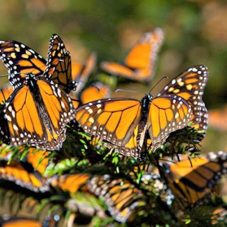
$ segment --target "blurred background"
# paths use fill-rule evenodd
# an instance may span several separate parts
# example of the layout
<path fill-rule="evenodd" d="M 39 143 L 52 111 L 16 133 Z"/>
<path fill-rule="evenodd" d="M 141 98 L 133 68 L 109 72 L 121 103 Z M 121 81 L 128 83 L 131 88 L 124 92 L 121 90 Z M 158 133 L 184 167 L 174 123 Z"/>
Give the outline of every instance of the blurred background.
<path fill-rule="evenodd" d="M 47 56 L 48 45 L 50 36 L 54 33 L 59 34 L 64 41 L 74 60 L 82 62 L 92 50 L 98 54 L 98 62 L 95 74 L 101 73 L 98 65 L 103 60 L 121 61 L 130 49 L 144 32 L 150 31 L 156 27 L 161 27 L 165 33 L 165 40 L 157 59 L 157 68 L 154 83 L 164 75 L 175 76 L 187 68 L 199 64 L 205 64 L 209 69 L 209 78 L 204 97 L 207 107 L 210 111 L 210 127 L 202 149 L 206 151 L 221 150 L 227 149 L 227 63 L 227 1 L 197 0 L 179 1 L 173 0 L 169 1 L 159 0 L 122 0 L 117 2 L 112 0 L 99 1 L 95 0 L 63 0 L 20 0 L 0 1 L 0 40 L 16 40 L 25 43 L 43 56 Z M 123 95 L 140 98 L 151 88 L 144 85 L 139 86 L 134 83 L 122 85 L 131 90 L 136 90 L 136 94 L 129 93 Z M 4 76 L 7 72 L 1 63 L 0 75 Z M 3 76 L 1 80 L 1 87 L 7 79 Z"/>

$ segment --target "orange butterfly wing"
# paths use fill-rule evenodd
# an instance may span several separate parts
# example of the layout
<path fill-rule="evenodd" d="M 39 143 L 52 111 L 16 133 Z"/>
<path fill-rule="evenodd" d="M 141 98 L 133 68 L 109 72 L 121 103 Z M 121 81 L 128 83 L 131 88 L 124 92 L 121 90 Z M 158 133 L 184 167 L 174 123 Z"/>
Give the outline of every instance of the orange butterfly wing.
<path fill-rule="evenodd" d="M 82 104 L 85 104 L 94 101 L 110 97 L 110 89 L 109 87 L 104 85 L 100 82 L 95 82 L 97 83 L 94 83 L 82 90 L 82 91 L 79 96 L 81 98 L 79 98 Z"/>
<path fill-rule="evenodd" d="M 54 34 L 50 40 L 48 55 L 47 61 L 41 56 L 33 50 L 27 46 L 22 43 L 15 41 L 0 41 L 0 58 L 8 69 L 9 73 L 9 80 L 11 84 L 15 87 L 21 86 L 27 75 L 33 75 L 39 77 L 45 77 L 46 79 L 50 79 L 60 86 L 64 91 L 68 93 L 72 90 L 76 88 L 76 81 L 72 80 L 71 64 L 71 60 L 70 53 L 66 49 L 64 43 L 58 35 Z"/>
<path fill-rule="evenodd" d="M 0 90 L 0 104 L 4 104 L 8 99 L 13 92 L 13 90 L 14 90 L 12 86 L 8 86 L 3 88 Z"/>
<path fill-rule="evenodd" d="M 161 96 L 153 99 L 150 103 L 147 124 L 147 128 L 149 132 L 152 143 L 150 147 L 155 150 L 161 144 L 166 140 L 171 132 L 181 129 L 187 126 L 192 118 L 192 110 L 189 104 L 182 98 L 175 95 L 168 95 L 164 96 Z"/>
<path fill-rule="evenodd" d="M 160 144 L 164 142 L 171 132 L 184 127 L 188 124 L 191 118 L 191 107 L 181 98 L 173 95 L 164 97 L 156 98 L 150 101 L 148 117 L 145 121 L 141 122 L 141 105 L 139 101 L 131 99 L 109 99 L 90 103 L 78 109 L 76 115 L 76 119 L 86 132 L 98 137 L 101 139 L 110 143 L 110 147 L 119 147 L 121 152 L 125 155 L 130 155 L 137 156 L 142 148 L 146 139 L 146 133 L 148 129 L 152 143 L 151 141 L 148 145 L 155 150 Z"/>
<path fill-rule="evenodd" d="M 120 64 L 113 62 L 104 62 L 100 65 L 103 70 L 116 75 L 122 76 L 129 79 L 140 81 L 150 81 L 152 77 L 155 70 L 155 62 L 157 53 L 162 43 L 163 39 L 163 32 L 159 27 L 150 33 L 145 33 L 136 45 L 132 48 L 127 56 L 124 61 L 124 64 Z"/>
<path fill-rule="evenodd" d="M 159 48 L 163 40 L 163 36 L 164 36 L 163 32 L 160 28 L 156 28 L 153 32 L 147 33 L 145 33 L 143 37 L 140 40 L 137 45 L 131 49 L 131 50 L 124 61 L 125 64 L 131 68 L 142 69 L 148 68 L 155 65 L 153 65 Z"/>
<path fill-rule="evenodd" d="M 137 77 L 133 74 L 135 74 L 134 69 L 132 69 L 124 65 L 118 63 L 112 62 L 102 62 L 101 64 L 101 68 L 105 71 L 112 74 L 117 75 L 119 75 L 130 79 L 134 79 L 134 77 L 136 77 L 135 80 L 143 80 L 143 78 L 140 78 L 138 75 Z"/>
<path fill-rule="evenodd" d="M 43 150 L 41 150 L 34 148 L 29 148 L 22 146 L 21 147 L 17 147 L 21 153 L 27 151 L 25 159 L 22 159 L 21 155 L 19 155 L 19 161 L 22 161 L 28 163 L 32 166 L 34 170 L 38 172 L 42 175 L 44 175 L 44 173 L 49 163 L 48 154 L 48 152 Z M 0 155 L 0 159 L 2 159 L 6 160 L 10 162 L 12 157 L 14 154 L 14 151 L 11 146 L 5 145 L 7 144 L 2 144 L 0 147 L 1 151 Z M 14 155 L 14 160 L 15 160 L 15 156 Z"/>
<path fill-rule="evenodd" d="M 41 175 L 44 175 L 44 173 L 49 163 L 48 152 L 41 150 L 39 150 L 34 148 L 30 148 L 29 147 L 28 152 L 26 155 L 26 161 L 30 164 L 31 164 L 34 169 L 34 170 L 38 171 Z"/>
<path fill-rule="evenodd" d="M 134 221 L 133 220 L 138 212 L 145 207 L 146 203 L 146 199 L 142 192 L 139 190 L 132 184 L 126 180 L 121 179 L 117 179 L 111 178 L 108 174 L 103 176 L 98 176 L 92 177 L 89 183 L 88 182 L 88 187 L 89 191 L 102 198 L 105 202 L 111 215 L 119 222 Z"/>
<path fill-rule="evenodd" d="M 119 147 L 123 150 L 123 155 L 131 155 L 131 153 L 137 150 L 136 147 L 132 147 L 133 142 L 130 142 L 133 140 L 135 143 L 134 137 L 137 133 L 135 131 L 139 123 L 141 116 L 141 106 L 139 100 L 129 99 L 105 99 L 86 104 L 76 110 L 76 120 L 83 128 L 86 132 L 105 141 L 108 141 L 112 146 Z M 130 149 L 127 148 L 130 147 Z"/>
<path fill-rule="evenodd" d="M 76 81 L 72 80 L 72 76 L 71 57 L 69 51 L 66 49 L 64 44 L 62 40 L 58 35 L 55 34 L 51 36 L 48 53 L 48 60 L 46 69 L 43 75 L 55 82 L 62 89 L 67 93 L 76 88 Z"/>
<path fill-rule="evenodd" d="M 0 223 L 1 227 L 43 227 L 42 223 L 41 223 L 37 220 L 25 218 L 14 218 L 16 219 L 11 219 L 3 221 L 0 221 Z"/>
<path fill-rule="evenodd" d="M 7 102 L 3 112 L 4 114 L 3 118 L 7 121 L 8 129 L 2 129 L 1 132 L 9 140 L 12 145 L 18 146 L 24 144 L 29 144 L 33 146 L 36 146 L 42 149 L 49 149 L 51 150 L 60 148 L 65 138 L 65 125 L 73 118 L 74 108 L 68 96 L 55 85 L 44 80 L 37 80 L 33 83 L 37 83 L 37 89 L 36 99 L 29 87 L 26 85 L 15 90 L 9 101 Z"/>
<path fill-rule="evenodd" d="M 54 177 L 49 180 L 51 185 L 56 188 L 58 188 L 64 191 L 66 191 L 70 193 L 75 193 L 89 180 L 90 176 L 89 174 L 69 174 L 67 175 L 63 175 L 58 177 Z"/>
<path fill-rule="evenodd" d="M 212 192 L 212 190 L 218 180 L 221 176 L 221 174 L 226 172 L 227 153 L 225 152 L 214 153 L 210 152 L 207 157 L 199 157 L 188 159 L 184 159 L 174 164 L 165 164 L 168 170 L 166 173 L 166 178 L 168 186 L 170 187 L 173 193 L 180 201 L 184 207 L 188 206 L 192 206 Z"/>
<path fill-rule="evenodd" d="M 96 54 L 94 53 L 92 53 L 87 59 L 84 65 L 82 65 L 78 63 L 74 62 L 72 64 L 72 77 L 74 81 L 77 81 L 78 85 L 77 84 L 77 89 L 76 91 L 77 93 L 81 91 L 88 79 L 95 66 L 96 62 Z"/>
<path fill-rule="evenodd" d="M 72 98 L 72 103 L 75 110 L 79 107 L 81 103 L 80 102 L 80 101 L 74 98 Z"/>
<path fill-rule="evenodd" d="M 110 97 L 110 88 L 100 82 L 95 82 L 90 85 L 82 90 L 78 95 L 74 93 L 70 93 L 70 97 L 72 98 L 72 102 L 75 110 L 76 109 L 82 104 L 85 104 L 90 102 Z"/>
<path fill-rule="evenodd" d="M 4 180 L 12 182 L 20 186 L 28 189 L 34 191 L 45 191 L 49 190 L 49 186 L 46 184 L 46 180 L 39 175 L 39 174 L 32 171 L 31 172 L 24 168 L 23 164 L 18 162 L 11 162 L 8 166 L 8 164 L 1 163 L 0 170 L 0 179 L 4 179 Z M 1 162 L 3 162 L 2 159 Z"/>
<path fill-rule="evenodd" d="M 202 99 L 202 97 L 204 93 L 204 89 L 208 79 L 208 72 L 206 67 L 202 65 L 197 65 L 199 66 L 192 67 L 187 70 L 178 76 L 174 79 L 172 79 L 170 83 L 162 89 L 158 95 L 158 96 L 162 96 L 164 94 L 173 94 L 178 96 L 182 98 L 187 101 L 188 104 L 192 107 L 193 117 L 192 121 L 193 123 L 193 127 L 194 127 L 200 130 L 205 130 L 207 129 L 208 121 L 208 115 L 207 110 L 204 103 Z"/>

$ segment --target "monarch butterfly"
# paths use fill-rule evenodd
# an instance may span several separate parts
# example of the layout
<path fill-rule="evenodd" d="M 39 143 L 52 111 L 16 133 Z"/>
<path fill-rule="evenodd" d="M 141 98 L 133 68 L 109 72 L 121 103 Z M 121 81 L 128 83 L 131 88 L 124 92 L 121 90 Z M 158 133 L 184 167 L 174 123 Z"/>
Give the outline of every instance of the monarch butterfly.
<path fill-rule="evenodd" d="M 60 175 L 62 176 L 57 177 L 53 177 L 50 179 L 49 180 L 50 185 L 55 188 L 58 188 L 64 191 L 66 191 L 70 193 L 74 193 L 78 191 L 78 189 L 79 189 L 89 180 L 90 176 L 89 174 L 75 173 L 77 174 Z"/>
<path fill-rule="evenodd" d="M 7 220 L 4 220 L 0 221 L 0 227 L 23 227 L 21 226 L 26 227 L 43 227 L 43 225 L 38 221 L 34 219 L 22 218 L 23 217 L 19 218 L 20 217 L 16 218 L 11 218 Z"/>
<path fill-rule="evenodd" d="M 0 130 L 2 140 L 6 143 L 18 146 L 23 144 L 27 144 L 38 147 L 38 148 L 51 150 L 60 149 L 65 138 L 65 127 L 68 122 L 74 118 L 74 108 L 69 96 L 62 90 L 49 78 L 55 74 L 55 69 L 59 71 L 59 64 L 61 65 L 62 73 L 66 74 L 62 67 L 62 63 L 58 57 L 62 56 L 64 52 L 61 51 L 62 45 L 56 45 L 54 41 L 52 42 L 53 46 L 50 51 L 45 72 L 42 71 L 41 57 L 35 56 L 37 54 L 23 44 L 20 45 L 16 42 L 12 41 L 10 42 L 1 42 L 0 50 L 0 56 L 9 69 L 10 74 L 9 78 L 15 89 L 5 104 L 0 114 L 1 121 Z M 29 62 L 37 63 L 36 67 Z M 51 39 L 56 40 L 56 34 Z M 34 70 L 34 68 L 39 68 L 40 70 Z"/>
<path fill-rule="evenodd" d="M 22 43 L 15 41 L 0 41 L 0 58 L 8 69 L 9 73 L 9 80 L 11 84 L 15 87 L 21 86 L 26 79 L 27 75 L 42 76 L 52 80 L 59 85 L 61 89 L 68 93 L 73 89 L 75 89 L 77 83 L 72 79 L 71 68 L 71 60 L 70 53 L 66 49 L 64 44 L 61 38 L 57 35 L 53 34 L 50 40 L 47 63 L 44 58 L 32 49 Z"/>
<path fill-rule="evenodd" d="M 27 163 L 32 166 L 33 169 L 38 172 L 43 176 L 47 167 L 49 163 L 48 152 L 47 152 L 43 150 L 39 150 L 31 147 L 29 148 L 22 146 L 17 148 L 19 152 L 18 159 L 15 159 L 18 157 L 14 154 L 16 154 L 11 147 L 5 144 L 2 144 L 0 147 L 0 159 L 5 159 L 3 160 L 11 161 L 12 155 L 14 159 L 15 160 L 19 160 L 23 162 Z M 20 153 L 22 153 L 23 151 L 23 155 L 24 155 L 26 151 L 26 157 L 21 156 Z"/>
<path fill-rule="evenodd" d="M 120 98 L 112 99 L 103 99 L 86 104 L 80 107 L 76 111 L 75 118 L 85 132 L 95 136 L 106 142 L 109 147 L 114 148 L 118 148 L 119 152 L 125 155 L 138 157 L 143 149 L 148 145 L 148 148 L 155 150 L 166 140 L 171 132 L 184 128 L 192 121 L 194 125 L 198 125 L 198 129 L 205 130 L 207 127 L 207 111 L 205 105 L 202 100 L 204 89 L 208 76 L 207 68 L 201 65 L 190 68 L 175 78 L 158 93 L 156 97 L 152 97 L 150 94 L 145 96 L 142 100 Z"/>
<path fill-rule="evenodd" d="M 39 78 L 29 74 L 25 79 L 24 84 L 16 88 L 5 104 L 3 109 L 0 113 L 1 122 L 0 129 L 2 139 L 5 143 L 17 146 L 24 144 L 37 147 L 37 148 L 51 150 L 60 149 L 65 138 L 65 127 L 68 122 L 74 118 L 74 109 L 70 97 L 55 84 L 51 81 L 49 81 L 41 77 Z"/>
<path fill-rule="evenodd" d="M 95 66 L 96 62 L 96 54 L 94 53 L 92 53 L 87 59 L 85 63 L 86 64 L 80 64 L 76 62 L 73 62 L 72 65 L 72 77 L 73 81 L 77 81 L 78 82 L 77 86 L 76 93 L 78 93 L 83 89 L 84 85 L 87 81 L 89 76 L 93 70 Z"/>
<path fill-rule="evenodd" d="M 0 160 L 0 180 L 4 180 L 9 182 L 13 182 L 13 183 L 22 187 L 22 188 L 26 188 L 32 191 L 39 192 L 45 192 L 49 190 L 49 186 L 46 182 L 45 178 L 44 178 L 36 172 L 28 165 L 25 163 L 21 162 L 13 161 L 9 164 L 7 164 L 7 160 Z"/>
<path fill-rule="evenodd" d="M 117 221 L 121 222 L 132 221 L 135 217 L 138 212 L 146 206 L 146 199 L 142 192 L 133 185 L 126 180 L 121 179 L 117 179 L 111 178 L 108 174 L 103 176 L 95 176 L 91 178 L 87 185 L 89 190 L 96 195 L 103 198 L 107 206 L 110 213 Z"/>
<path fill-rule="evenodd" d="M 197 157 L 190 159 L 182 159 L 181 161 L 171 164 L 165 163 L 164 165 L 166 169 L 165 172 L 165 176 L 167 184 L 172 191 L 175 196 L 181 203 L 183 207 L 193 206 L 193 205 L 197 204 L 205 198 L 211 193 L 215 185 L 222 175 L 226 173 L 227 169 L 227 152 L 221 152 L 215 153 L 211 152 L 206 156 L 202 157 Z"/>
<path fill-rule="evenodd" d="M 163 32 L 160 28 L 156 28 L 153 32 L 145 33 L 136 45 L 132 48 L 127 56 L 124 60 L 124 64 L 120 64 L 113 62 L 103 62 L 100 67 L 105 71 L 109 72 L 109 73 L 121 76 L 132 80 L 143 81 L 150 81 L 152 78 L 154 73 L 156 56 L 163 41 L 164 36 Z"/>

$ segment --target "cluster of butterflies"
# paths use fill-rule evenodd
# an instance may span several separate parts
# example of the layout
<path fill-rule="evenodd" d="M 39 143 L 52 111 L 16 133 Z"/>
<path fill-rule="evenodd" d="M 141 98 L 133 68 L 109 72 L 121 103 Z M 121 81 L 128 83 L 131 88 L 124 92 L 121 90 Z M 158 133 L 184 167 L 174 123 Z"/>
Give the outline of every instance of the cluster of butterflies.
<path fill-rule="evenodd" d="M 1 165 L 0 170 L 0 178 L 8 188 L 9 183 L 16 185 L 34 193 L 40 194 L 50 196 L 51 194 L 56 196 L 56 192 L 61 191 L 70 194 L 75 194 L 79 192 L 87 194 L 91 194 L 105 201 L 107 207 L 110 214 L 118 221 L 123 223 L 129 221 L 133 221 L 137 213 L 141 210 L 145 210 L 154 206 L 154 204 L 150 204 L 147 192 L 138 188 L 139 187 L 130 180 L 107 174 L 92 174 L 88 172 L 64 174 L 59 176 L 46 177 L 45 171 L 50 161 L 45 151 L 29 148 L 26 157 L 23 161 L 16 160 L 9 162 L 13 153 L 10 149 L 4 148 L 8 151 L 1 155 L 0 161 Z M 227 152 L 220 151 L 215 153 L 211 152 L 204 156 L 195 157 L 190 159 L 186 156 L 182 156 L 180 161 L 174 161 L 164 160 L 160 163 L 164 168 L 160 174 L 155 166 L 141 164 L 135 167 L 131 170 L 129 175 L 132 176 L 137 173 L 139 168 L 143 170 L 143 176 L 141 180 L 141 184 L 148 184 L 150 178 L 155 179 L 156 182 L 159 182 L 156 187 L 160 194 L 166 191 L 164 183 L 162 179 L 165 178 L 165 183 L 171 191 L 171 195 L 166 193 L 166 200 L 173 195 L 178 200 L 180 205 L 183 209 L 191 207 L 204 201 L 211 192 L 215 190 L 216 184 L 227 171 Z"/>
<path fill-rule="evenodd" d="M 199 129 L 204 131 L 207 127 L 207 111 L 202 99 L 203 94 L 208 75 L 207 68 L 202 65 L 190 68 L 172 80 L 154 97 L 150 94 L 146 95 L 141 101 L 129 98 L 102 98 L 108 96 L 108 89 L 94 85 L 88 90 L 81 93 L 82 102 L 71 98 L 74 90 L 80 89 L 94 66 L 95 57 L 91 54 L 86 65 L 72 72 L 70 53 L 66 49 L 64 44 L 58 35 L 53 35 L 50 40 L 48 56 L 46 60 L 30 48 L 21 43 L 14 41 L 0 41 L 0 58 L 8 69 L 9 73 L 9 81 L 12 87 L 1 90 L 3 98 L 0 115 L 1 121 L 0 130 L 2 142 L 16 146 L 24 144 L 47 150 L 57 150 L 61 148 L 66 136 L 66 126 L 71 120 L 76 120 L 85 132 L 102 140 L 111 148 L 116 148 L 124 155 L 138 157 L 145 148 L 154 150 L 164 143 L 170 133 L 186 127 L 190 122 Z M 107 62 L 102 63 L 102 68 L 106 71 L 132 79 L 145 81 L 149 81 L 154 70 L 154 63 L 155 57 L 163 38 L 163 30 L 157 29 L 150 33 L 146 33 L 135 47 L 130 51 L 123 64 Z"/>
<path fill-rule="evenodd" d="M 208 72 L 206 67 L 202 65 L 192 67 L 175 77 L 154 96 L 149 93 L 140 100 L 129 98 L 110 98 L 110 88 L 98 81 L 84 87 L 95 66 L 97 55 L 91 54 L 84 65 L 71 62 L 71 57 L 62 40 L 58 35 L 52 35 L 49 44 L 48 56 L 46 60 L 33 50 L 24 44 L 16 41 L 0 41 L 0 58 L 8 70 L 9 86 L 2 88 L 0 92 L 0 140 L 6 144 L 21 147 L 25 145 L 29 146 L 25 161 L 12 160 L 12 152 L 1 153 L 0 162 L 0 182 L 10 182 L 20 187 L 35 193 L 46 194 L 61 191 L 73 194 L 80 192 L 89 193 L 104 200 L 110 214 L 119 222 L 126 222 L 133 221 L 136 215 L 151 205 L 145 190 L 141 190 L 136 180 L 132 176 L 137 171 L 138 166 L 129 172 L 130 179 L 120 177 L 109 174 L 95 174 L 88 172 L 66 174 L 58 176 L 46 177 L 45 171 L 49 163 L 48 155 L 54 150 L 60 150 L 66 138 L 66 129 L 70 122 L 74 122 L 73 127 L 79 128 L 92 137 L 101 141 L 105 147 L 113 149 L 122 155 L 137 158 L 144 156 L 150 150 L 152 154 L 165 143 L 171 134 L 188 126 L 202 133 L 206 132 L 208 121 L 208 113 L 202 98 L 208 77 Z M 193 206 L 203 200 L 212 192 L 220 177 L 226 173 L 227 152 L 219 152 L 189 159 L 185 156 L 176 161 L 160 161 L 157 169 L 148 167 L 144 170 L 141 182 L 151 179 L 163 185 L 160 190 L 165 191 L 167 187 L 184 208 Z M 150 33 L 145 33 L 135 46 L 130 50 L 123 63 L 107 62 L 101 63 L 101 68 L 108 73 L 139 82 L 151 82 L 154 73 L 156 56 L 163 40 L 163 31 L 158 28 Z M 15 219 L 16 220 L 2 221 L 2 226 L 11 222 L 36 221 Z M 142 161 L 138 169 L 144 168 Z M 35 148 L 43 149 L 37 152 Z M 37 222 L 37 227 L 43 224 Z"/>

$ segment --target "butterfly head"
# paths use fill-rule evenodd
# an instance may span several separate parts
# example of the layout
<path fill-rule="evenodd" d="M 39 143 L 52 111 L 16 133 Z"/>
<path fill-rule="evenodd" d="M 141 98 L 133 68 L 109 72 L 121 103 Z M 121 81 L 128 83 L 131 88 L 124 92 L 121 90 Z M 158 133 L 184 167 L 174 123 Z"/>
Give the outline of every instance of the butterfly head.
<path fill-rule="evenodd" d="M 34 74 L 30 73 L 26 74 L 24 82 L 25 86 L 26 85 L 30 84 L 32 81 L 37 79 Z"/>
<path fill-rule="evenodd" d="M 141 101 L 141 105 L 143 109 L 143 112 L 147 113 L 148 111 L 149 104 L 150 102 L 153 98 L 154 97 L 150 94 L 148 94 L 144 96 Z"/>

